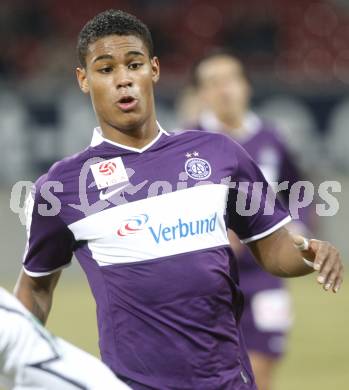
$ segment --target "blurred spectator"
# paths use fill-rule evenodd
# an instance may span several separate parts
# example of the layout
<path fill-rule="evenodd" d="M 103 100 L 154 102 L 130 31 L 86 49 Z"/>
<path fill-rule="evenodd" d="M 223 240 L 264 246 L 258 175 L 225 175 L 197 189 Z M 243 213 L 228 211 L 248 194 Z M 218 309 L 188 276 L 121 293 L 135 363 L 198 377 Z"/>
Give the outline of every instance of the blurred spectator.
<path fill-rule="evenodd" d="M 249 109 L 251 91 L 251 87 L 240 60 L 225 52 L 208 55 L 199 61 L 194 70 L 194 81 L 202 109 L 198 122 L 190 127 L 210 131 L 225 133 L 236 140 L 247 150 L 257 163 L 271 185 L 275 185 L 286 181 L 289 187 L 280 193 L 287 206 L 290 202 L 290 190 L 293 184 L 303 179 L 296 166 L 293 158 L 272 126 L 264 122 Z M 239 261 L 240 277 L 240 284 L 245 297 L 245 307 L 241 322 L 242 329 L 256 379 L 257 385 L 260 390 L 270 390 L 272 386 L 272 380 L 277 362 L 283 356 L 286 346 L 286 336 L 292 321 L 290 298 L 284 283 L 281 279 L 268 274 L 258 265 L 247 247 L 241 244 L 235 233 L 229 230 L 228 234 L 233 250 Z M 303 235 L 307 229 L 304 224 L 308 219 L 311 210 L 308 206 L 292 224 L 291 230 Z"/>

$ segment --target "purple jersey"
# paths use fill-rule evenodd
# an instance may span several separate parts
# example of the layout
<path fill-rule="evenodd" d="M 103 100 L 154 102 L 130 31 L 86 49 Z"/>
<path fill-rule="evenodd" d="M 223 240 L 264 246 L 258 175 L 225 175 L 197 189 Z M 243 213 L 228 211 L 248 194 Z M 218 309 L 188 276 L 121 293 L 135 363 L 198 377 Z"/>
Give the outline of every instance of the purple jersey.
<path fill-rule="evenodd" d="M 86 274 L 96 302 L 102 360 L 117 374 L 154 389 L 203 389 L 256 389 L 239 329 L 242 301 L 236 274 L 236 262 L 227 238 L 226 221 L 242 240 L 251 241 L 269 234 L 290 221 L 289 213 L 277 202 L 272 215 L 263 215 L 266 198 L 263 191 L 260 208 L 253 216 L 241 216 L 235 207 L 236 187 L 227 185 L 228 176 L 235 182 L 262 182 L 265 190 L 267 184 L 259 168 L 238 144 L 223 135 L 191 131 L 170 135 L 161 129 L 155 140 L 142 149 L 126 147 L 103 138 L 96 128 L 92 145 L 80 153 L 57 163 L 37 181 L 35 194 L 27 203 L 28 225 L 28 242 L 24 259 L 24 269 L 31 276 L 45 275 L 68 265 L 74 252 Z"/>

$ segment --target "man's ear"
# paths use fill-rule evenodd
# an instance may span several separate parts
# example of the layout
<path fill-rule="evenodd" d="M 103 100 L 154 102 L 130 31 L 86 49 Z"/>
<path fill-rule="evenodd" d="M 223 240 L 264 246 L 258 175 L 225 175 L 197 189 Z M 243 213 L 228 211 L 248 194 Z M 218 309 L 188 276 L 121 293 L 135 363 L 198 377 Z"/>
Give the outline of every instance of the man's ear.
<path fill-rule="evenodd" d="M 79 85 L 83 93 L 88 94 L 89 92 L 89 86 L 85 68 L 78 68 L 80 67 L 76 68 L 76 74 Z"/>
<path fill-rule="evenodd" d="M 157 83 L 160 77 L 160 66 L 158 57 L 154 57 L 149 61 L 151 61 L 152 71 L 152 79 L 154 83 Z"/>

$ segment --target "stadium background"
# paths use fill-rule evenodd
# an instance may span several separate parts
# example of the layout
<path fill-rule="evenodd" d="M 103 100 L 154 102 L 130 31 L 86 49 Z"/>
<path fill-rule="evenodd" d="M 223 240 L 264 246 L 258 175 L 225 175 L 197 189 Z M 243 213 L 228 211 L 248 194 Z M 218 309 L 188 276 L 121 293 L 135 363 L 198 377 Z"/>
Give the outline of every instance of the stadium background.
<path fill-rule="evenodd" d="M 339 180 L 343 191 L 336 195 L 340 204 L 338 215 L 331 217 L 321 217 L 317 223 L 316 236 L 330 240 L 341 249 L 345 262 L 349 256 L 348 236 L 349 196 L 349 133 L 349 1 L 269 0 L 202 0 L 102 0 L 96 1 L 54 0 L 2 0 L 0 4 L 0 210 L 0 244 L 1 252 L 0 283 L 12 290 L 18 272 L 25 243 L 25 230 L 18 217 L 9 207 L 12 186 L 19 180 L 34 180 L 54 161 L 87 145 L 96 122 L 88 99 L 80 93 L 74 76 L 76 35 L 86 20 L 98 12 L 111 7 L 131 11 L 147 23 L 154 36 L 156 54 L 160 57 L 162 74 L 157 90 L 158 115 L 163 126 L 168 129 L 180 126 L 181 118 L 176 112 L 183 87 L 187 84 L 193 62 L 210 49 L 223 45 L 232 49 L 244 60 L 254 87 L 253 105 L 255 110 L 279 125 L 295 156 L 315 185 L 324 180 Z M 289 353 L 278 375 L 275 390 L 314 389 L 345 390 L 349 388 L 349 365 L 347 329 L 349 322 L 348 286 L 337 297 L 323 293 L 311 277 L 290 281 L 295 307 L 295 326 L 289 342 Z M 65 271 L 56 293 L 53 310 L 48 325 L 53 331 L 87 350 L 97 354 L 97 338 L 94 308 L 85 278 L 76 264 Z"/>

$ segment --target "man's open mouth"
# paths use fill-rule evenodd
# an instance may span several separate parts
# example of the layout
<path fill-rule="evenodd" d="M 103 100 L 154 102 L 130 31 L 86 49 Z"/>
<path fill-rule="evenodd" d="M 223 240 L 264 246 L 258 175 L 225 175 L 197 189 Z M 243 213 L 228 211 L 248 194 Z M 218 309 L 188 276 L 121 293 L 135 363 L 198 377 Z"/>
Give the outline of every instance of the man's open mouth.
<path fill-rule="evenodd" d="M 117 105 L 122 111 L 129 111 L 133 110 L 136 106 L 138 102 L 138 100 L 131 96 L 124 96 L 118 100 Z"/>

